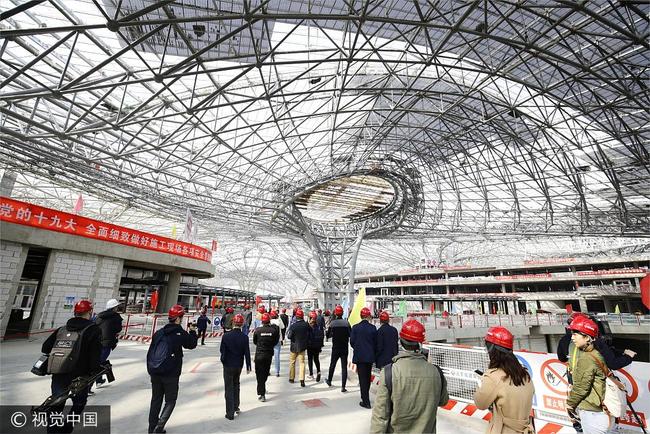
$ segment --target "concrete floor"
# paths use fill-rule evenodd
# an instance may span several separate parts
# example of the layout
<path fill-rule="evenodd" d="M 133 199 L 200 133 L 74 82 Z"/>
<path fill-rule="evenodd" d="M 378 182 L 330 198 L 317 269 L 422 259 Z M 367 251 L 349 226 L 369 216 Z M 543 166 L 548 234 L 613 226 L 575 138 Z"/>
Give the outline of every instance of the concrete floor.
<path fill-rule="evenodd" d="M 320 383 L 308 379 L 306 388 L 288 382 L 288 346 L 283 347 L 281 358 L 281 377 L 269 377 L 267 384 L 267 403 L 257 401 L 255 371 L 248 375 L 242 374 L 240 414 L 232 421 L 226 420 L 221 363 L 219 361 L 219 340 L 213 339 L 204 345 L 185 352 L 183 371 L 180 380 L 179 400 L 167 427 L 167 433 L 215 433 L 219 432 L 258 433 L 279 430 L 290 433 L 307 432 L 311 434 L 324 433 L 368 433 L 372 411 L 359 407 L 360 396 L 355 374 L 350 373 L 346 393 L 340 393 L 340 367 L 335 374 L 332 388 L 328 388 L 323 379 Z M 148 345 L 134 342 L 121 341 L 110 359 L 114 366 L 115 382 L 95 390 L 96 394 L 88 399 L 91 404 L 111 404 L 112 420 L 112 433 L 146 433 L 148 412 L 151 395 L 149 378 L 146 371 L 145 358 Z M 41 339 L 0 343 L 0 404 L 40 404 L 50 393 L 50 377 L 36 377 L 29 372 L 32 364 L 40 355 Z M 438 433 L 483 433 L 487 426 L 486 422 L 441 410 L 438 414 Z M 329 342 L 321 355 L 322 370 L 324 377 L 329 364 L 330 346 Z M 320 400 L 322 406 L 310 407 L 303 402 L 309 400 Z"/>

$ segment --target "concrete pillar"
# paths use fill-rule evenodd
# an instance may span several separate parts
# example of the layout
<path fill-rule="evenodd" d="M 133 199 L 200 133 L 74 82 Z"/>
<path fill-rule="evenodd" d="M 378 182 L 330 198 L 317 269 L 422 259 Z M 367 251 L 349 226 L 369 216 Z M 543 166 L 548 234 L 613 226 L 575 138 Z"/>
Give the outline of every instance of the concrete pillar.
<path fill-rule="evenodd" d="M 501 291 L 502 293 L 506 293 L 506 287 L 505 283 L 502 283 L 501 286 Z"/>
<path fill-rule="evenodd" d="M 627 311 L 629 313 L 633 313 L 632 306 L 630 298 L 626 298 L 625 301 L 626 301 Z"/>
<path fill-rule="evenodd" d="M 177 271 L 169 272 L 169 278 L 162 302 L 163 303 L 159 303 L 160 309 L 161 312 L 165 312 L 170 309 L 173 305 L 177 303 L 179 292 L 180 287 L 181 273 Z"/>
<path fill-rule="evenodd" d="M 579 305 L 581 313 L 582 312 L 588 312 L 588 309 L 586 299 L 582 298 L 578 298 Z"/>
<path fill-rule="evenodd" d="M 14 245 L 15 253 L 11 251 L 13 264 L 8 262 L 7 258 L 3 257 L 2 272 L 1 274 L 3 278 L 0 282 L 3 292 L 8 286 L 8 293 L 6 299 L 3 297 L 5 301 L 5 305 L 0 313 L 0 336 L 6 335 L 6 329 L 9 321 L 13 303 L 15 297 L 29 249 L 27 246 L 20 246 Z M 36 318 L 36 299 L 31 314 L 31 318 L 32 328 L 35 323 L 34 318 Z M 13 255 L 17 253 L 20 252 L 16 262 Z M 13 270 L 13 276 L 5 281 L 4 277 L 10 277 Z M 15 269 L 11 266 L 15 264 Z M 39 292 L 39 297 L 41 296 L 41 292 Z M 5 252 L 2 252 L 4 257 Z"/>
<path fill-rule="evenodd" d="M 603 300 L 605 311 L 606 312 L 608 313 L 613 312 L 612 303 L 611 305 L 611 300 L 607 298 L 603 298 Z"/>
<path fill-rule="evenodd" d="M 6 197 L 11 197 L 15 182 L 17 177 L 17 173 L 13 171 L 9 170 L 5 170 L 2 177 L 0 181 L 0 195 Z M 13 303 L 13 298 L 12 301 Z"/>

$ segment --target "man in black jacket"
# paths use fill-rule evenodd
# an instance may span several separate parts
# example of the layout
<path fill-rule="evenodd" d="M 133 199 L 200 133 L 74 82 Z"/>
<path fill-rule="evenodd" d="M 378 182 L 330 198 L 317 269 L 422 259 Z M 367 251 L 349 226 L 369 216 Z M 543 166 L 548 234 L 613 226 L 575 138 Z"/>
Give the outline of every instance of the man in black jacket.
<path fill-rule="evenodd" d="M 74 317 L 68 320 L 65 326 L 54 331 L 42 345 L 42 352 L 50 355 L 56 346 L 58 330 L 81 333 L 80 342 L 75 363 L 67 373 L 56 373 L 52 375 L 51 392 L 54 396 L 62 393 L 69 387 L 73 380 L 79 377 L 88 377 L 100 371 L 100 356 L 102 348 L 102 332 L 90 319 L 93 309 L 90 300 L 81 300 L 74 305 Z M 72 397 L 72 405 L 70 413 L 80 415 L 85 407 L 90 387 Z M 56 427 L 51 418 L 52 413 L 62 413 L 65 403 L 58 406 L 49 408 L 48 423 L 48 432 L 58 432 Z M 63 432 L 71 432 L 73 427 L 68 425 L 59 429 Z M 65 421 L 73 419 L 68 416 Z M 52 371 L 52 364 L 48 370 Z"/>
<path fill-rule="evenodd" d="M 198 334 L 201 338 L 201 345 L 205 345 L 204 341 L 205 339 L 208 323 L 209 325 L 210 320 L 207 316 L 207 308 L 204 307 L 201 311 L 200 315 L 197 319 L 196 323 L 198 331 Z"/>
<path fill-rule="evenodd" d="M 326 381 L 327 385 L 331 387 L 331 383 L 336 365 L 338 360 L 341 359 L 342 377 L 342 384 L 341 391 L 346 393 L 347 371 L 347 360 L 349 349 L 348 345 L 351 332 L 351 327 L 348 321 L 342 318 L 343 312 L 342 306 L 337 305 L 334 310 L 334 320 L 331 322 L 326 334 L 327 338 L 332 338 L 332 350 L 328 376 Z"/>
<path fill-rule="evenodd" d="M 284 325 L 284 327 L 281 332 L 282 334 L 282 341 L 286 340 L 285 339 L 286 331 L 288 330 L 289 322 L 289 318 L 287 314 L 286 313 L 287 308 L 282 308 L 281 313 L 279 316 Z"/>
<path fill-rule="evenodd" d="M 368 321 L 372 316 L 369 308 L 365 307 L 361 309 L 360 315 L 362 320 L 351 328 L 350 344 L 354 350 L 353 357 L 353 363 L 356 364 L 359 381 L 361 399 L 360 406 L 370 409 L 371 407 L 369 393 L 372 371 L 372 365 L 375 361 L 377 345 L 377 330 L 375 326 Z"/>
<path fill-rule="evenodd" d="M 117 312 L 120 303 L 115 299 L 109 299 L 106 304 L 106 310 L 98 314 L 95 322 L 101 330 L 102 334 L 102 349 L 100 357 L 100 364 L 105 363 L 108 359 L 111 352 L 116 348 L 118 341 L 117 335 L 121 332 L 123 319 Z M 96 384 L 99 385 L 104 384 L 106 380 L 101 377 L 96 380 Z"/>
<path fill-rule="evenodd" d="M 264 313 L 262 316 L 262 326 L 255 329 L 253 337 L 253 342 L 256 346 L 255 359 L 255 370 L 257 382 L 257 389 L 258 399 L 264 403 L 266 400 L 265 396 L 266 392 L 265 385 L 270 372 L 270 368 L 274 352 L 274 348 L 279 341 L 279 326 L 269 324 L 271 320 L 269 313 Z"/>
<path fill-rule="evenodd" d="M 300 365 L 299 368 L 299 374 L 301 387 L 305 387 L 305 352 L 308 346 L 309 339 L 311 330 L 308 324 L 304 320 L 304 313 L 301 308 L 294 311 L 296 322 L 290 326 L 286 336 L 291 341 L 290 348 L 289 371 L 289 382 L 294 384 L 295 372 L 295 363 L 297 358 Z"/>
<path fill-rule="evenodd" d="M 379 315 L 380 322 L 380 326 L 377 333 L 377 354 L 375 363 L 377 368 L 381 369 L 386 365 L 392 362 L 392 358 L 397 355 L 399 351 L 398 342 L 398 333 L 397 329 L 389 324 L 389 314 L 383 310 Z"/>
<path fill-rule="evenodd" d="M 225 419 L 234 420 L 234 413 L 239 413 L 240 393 L 240 377 L 244 361 L 246 361 L 247 374 L 251 373 L 251 366 L 249 340 L 247 336 L 241 332 L 241 328 L 244 322 L 244 318 L 240 313 L 233 317 L 232 323 L 233 327 L 231 331 L 224 334 L 221 342 L 220 351 L 221 355 L 220 359 L 223 365 L 223 372 L 225 393 L 226 411 Z"/>
<path fill-rule="evenodd" d="M 152 387 L 152 396 L 149 417 L 148 433 L 165 433 L 164 428 L 172 413 L 177 399 L 179 387 L 179 379 L 182 369 L 183 348 L 190 349 L 196 348 L 198 338 L 195 325 L 191 325 L 189 334 L 182 328 L 181 323 L 185 312 L 183 306 L 176 304 L 168 312 L 169 323 L 155 333 L 151 342 L 147 355 L 147 367 L 150 375 Z M 152 373 L 149 362 L 162 339 L 166 340 L 170 358 L 165 373 Z M 165 404 L 161 413 L 163 395 L 165 399 Z"/>

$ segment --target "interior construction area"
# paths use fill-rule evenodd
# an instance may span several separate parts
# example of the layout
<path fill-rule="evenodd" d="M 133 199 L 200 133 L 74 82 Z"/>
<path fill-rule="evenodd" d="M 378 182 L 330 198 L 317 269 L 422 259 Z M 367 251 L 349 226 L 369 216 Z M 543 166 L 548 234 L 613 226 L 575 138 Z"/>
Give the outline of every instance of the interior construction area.
<path fill-rule="evenodd" d="M 508 355 L 527 371 L 535 394 L 518 431 L 532 423 L 537 433 L 578 433 L 569 397 L 572 378 L 559 348 L 573 338 L 569 323 L 579 317 L 612 353 L 627 363 L 609 368 L 621 379 L 632 407 L 617 417 L 617 432 L 643 432 L 650 408 L 650 4 L 646 1 L 336 0 L 3 0 L 0 4 L 0 432 L 20 432 L 12 404 L 44 408 L 50 424 L 57 391 L 100 410 L 102 424 L 82 432 L 262 432 L 281 425 L 288 432 L 386 432 L 390 427 L 407 432 L 434 431 L 441 433 L 484 432 L 502 420 L 496 403 L 485 409 L 473 398 L 491 361 L 487 335 L 506 328 Z M 383 429 L 378 415 L 388 388 L 379 378 L 404 354 L 415 357 L 448 389 L 449 401 L 436 407 L 422 397 L 434 393 L 404 394 L 424 425 L 400 425 L 399 408 Z M 290 382 L 289 357 L 310 362 L 309 350 L 291 352 L 291 337 L 260 352 L 259 336 L 272 314 L 289 328 L 313 317 L 308 343 L 319 347 L 323 374 Z M 399 353 L 378 364 L 381 352 L 363 358 L 358 345 L 325 337 L 336 315 L 353 327 L 382 327 L 386 321 L 417 341 L 396 339 Z M 247 337 L 253 373 L 241 372 L 241 411 L 235 413 L 236 374 L 224 352 L 239 333 Z M 198 327 L 197 348 L 166 353 L 158 346 L 172 326 L 181 337 Z M 105 368 L 110 361 L 116 379 L 72 374 L 81 352 Z M 79 345 L 74 323 L 102 327 L 101 354 Z M 151 359 L 173 354 L 175 383 L 158 373 L 169 361 Z M 329 373 L 330 358 L 339 360 L 335 373 Z M 156 405 L 178 400 L 158 412 Z"/>

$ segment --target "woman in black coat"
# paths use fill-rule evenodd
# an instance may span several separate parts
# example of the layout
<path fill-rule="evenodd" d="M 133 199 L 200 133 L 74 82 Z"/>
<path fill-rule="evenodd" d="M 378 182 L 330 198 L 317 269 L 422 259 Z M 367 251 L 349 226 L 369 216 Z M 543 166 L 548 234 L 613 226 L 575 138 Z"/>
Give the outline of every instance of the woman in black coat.
<path fill-rule="evenodd" d="M 315 381 L 320 382 L 321 378 L 319 355 L 324 344 L 324 331 L 320 324 L 318 324 L 316 311 L 312 311 L 310 314 L 310 319 L 309 324 L 310 328 L 310 332 L 307 350 L 308 356 L 309 378 L 313 380 L 313 365 L 315 364 L 317 373 Z"/>

